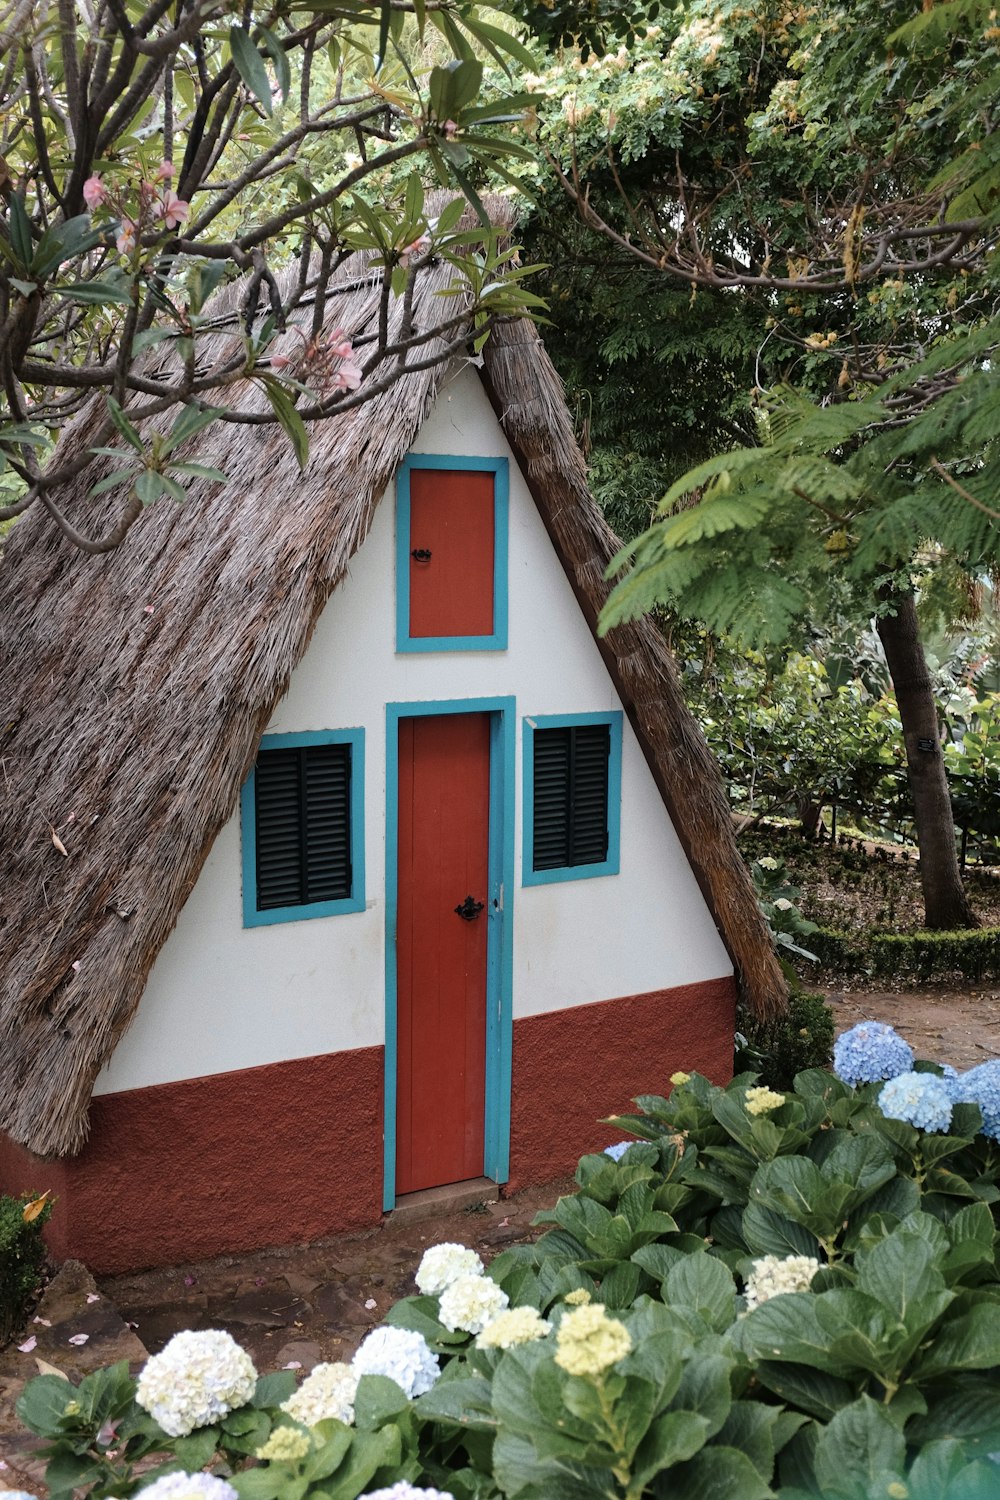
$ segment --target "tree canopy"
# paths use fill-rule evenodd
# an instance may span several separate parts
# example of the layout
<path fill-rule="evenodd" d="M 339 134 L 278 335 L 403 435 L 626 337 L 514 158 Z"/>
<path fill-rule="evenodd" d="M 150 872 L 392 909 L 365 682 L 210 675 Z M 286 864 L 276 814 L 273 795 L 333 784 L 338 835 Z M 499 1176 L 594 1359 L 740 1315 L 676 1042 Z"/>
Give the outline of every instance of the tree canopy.
<path fill-rule="evenodd" d="M 534 303 L 488 226 L 460 229 L 461 201 L 432 219 L 425 209 L 424 183 L 451 184 L 478 203 L 470 174 L 528 151 L 508 130 L 530 103 L 508 76 L 531 57 L 492 7 L 437 0 L 405 7 L 373 0 L 231 8 L 214 0 L 66 0 L 60 4 L 10 0 L 0 11 L 0 112 L 0 380 L 5 408 L 0 437 L 6 494 L 0 520 L 39 502 L 86 551 L 116 546 L 146 504 L 164 495 L 179 499 L 197 456 L 178 452 L 208 421 L 262 421 L 229 405 L 228 388 L 247 378 L 262 388 L 302 463 L 308 448 L 308 423 L 365 400 L 429 358 L 447 358 L 466 343 L 469 318 L 485 335 L 492 317 Z M 431 256 L 452 262 L 458 299 L 443 300 L 433 327 L 404 326 L 394 339 L 383 317 L 377 338 L 355 348 L 348 331 L 326 327 L 326 288 L 331 273 L 358 250 L 367 252 L 388 296 L 404 297 Z M 101 484 L 122 484 L 129 497 L 119 523 L 103 538 L 57 510 L 51 492 L 77 473 L 84 492 L 91 463 L 103 456 L 119 465 Z M 222 369 L 201 369 L 198 338 L 218 329 L 211 292 L 240 274 L 246 288 L 232 328 L 243 335 L 239 354 Z M 104 398 L 89 449 L 68 468 L 52 458 L 52 438 L 95 394 Z M 301 329 L 301 358 L 271 360 L 268 344 L 288 322 Z M 506 85 L 480 100 L 484 57 L 506 72 Z"/>

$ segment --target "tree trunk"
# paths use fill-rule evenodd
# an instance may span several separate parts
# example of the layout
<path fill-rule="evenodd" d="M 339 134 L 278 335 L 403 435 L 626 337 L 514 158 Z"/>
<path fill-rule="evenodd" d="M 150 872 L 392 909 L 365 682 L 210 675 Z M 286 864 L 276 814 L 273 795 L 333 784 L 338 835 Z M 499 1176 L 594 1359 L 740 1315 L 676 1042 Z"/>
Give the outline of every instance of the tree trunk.
<path fill-rule="evenodd" d="M 961 882 L 951 804 L 940 741 L 933 688 L 920 637 L 913 594 L 883 594 L 883 599 L 895 612 L 877 619 L 877 628 L 895 691 L 903 732 L 919 854 L 919 869 L 925 908 L 925 926 L 939 931 L 979 926 L 970 907 Z"/>

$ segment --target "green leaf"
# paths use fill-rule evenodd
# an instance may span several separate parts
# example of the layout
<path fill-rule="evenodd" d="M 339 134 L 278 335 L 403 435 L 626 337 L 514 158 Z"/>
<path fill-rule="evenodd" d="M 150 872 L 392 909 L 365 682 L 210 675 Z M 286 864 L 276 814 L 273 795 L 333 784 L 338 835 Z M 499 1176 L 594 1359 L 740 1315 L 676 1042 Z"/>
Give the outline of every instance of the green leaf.
<path fill-rule="evenodd" d="M 291 85 L 291 71 L 285 49 L 280 39 L 271 31 L 261 25 L 260 32 L 265 47 L 274 64 L 278 83 L 283 104 L 287 99 Z"/>
<path fill-rule="evenodd" d="M 735 1289 L 732 1274 L 721 1260 L 705 1253 L 684 1256 L 669 1272 L 663 1287 L 664 1299 L 669 1306 L 685 1306 L 694 1310 L 714 1332 L 722 1332 L 732 1323 L 735 1309 Z"/>
<path fill-rule="evenodd" d="M 283 1370 L 258 1377 L 251 1405 L 260 1409 L 277 1407 L 290 1398 L 296 1387 L 295 1372 Z"/>
<path fill-rule="evenodd" d="M 119 305 L 130 305 L 132 300 L 131 293 L 121 284 L 103 280 L 91 280 L 59 285 L 52 288 L 54 294 L 83 304 L 94 305 L 112 304 Z"/>
<path fill-rule="evenodd" d="M 178 473 L 206 479 L 217 482 L 228 483 L 228 476 L 217 468 L 192 461 L 185 461 L 172 464 L 170 468 L 171 473 Z"/>
<path fill-rule="evenodd" d="M 18 268 L 27 275 L 31 274 L 34 249 L 30 223 L 21 199 L 15 192 L 9 199 L 10 229 L 10 241 Z"/>
<path fill-rule="evenodd" d="M 215 421 L 223 414 L 223 408 L 203 407 L 193 403 L 184 406 L 174 422 L 162 451 L 166 454 Z"/>
<path fill-rule="evenodd" d="M 43 1375 L 29 1381 L 16 1403 L 16 1410 L 19 1420 L 31 1431 L 43 1437 L 55 1438 L 64 1434 L 66 1430 L 66 1406 L 76 1400 L 76 1389 L 72 1384 L 57 1376 Z"/>
<path fill-rule="evenodd" d="M 119 432 L 136 452 L 141 453 L 145 450 L 141 435 L 125 414 L 122 408 L 114 397 L 108 396 L 106 400 L 108 412 L 114 425 Z"/>
<path fill-rule="evenodd" d="M 266 374 L 260 377 L 277 420 L 290 439 L 300 468 L 304 469 L 308 461 L 309 451 L 309 439 L 307 430 L 302 419 L 281 383 L 272 376 Z"/>
<path fill-rule="evenodd" d="M 163 476 L 153 470 L 143 469 L 135 479 L 135 492 L 142 504 L 151 504 L 167 491 Z"/>
<path fill-rule="evenodd" d="M 495 1431 L 498 1423 L 492 1412 L 492 1392 L 490 1382 L 480 1375 L 457 1379 L 439 1379 L 433 1388 L 413 1402 L 415 1411 L 424 1420 L 449 1423 L 469 1430 Z"/>
<path fill-rule="evenodd" d="M 185 1437 L 172 1440 L 171 1449 L 175 1458 L 189 1472 L 196 1473 L 205 1467 L 213 1457 L 219 1447 L 220 1435 L 218 1428 L 213 1426 L 198 1430 Z"/>
<path fill-rule="evenodd" d="M 234 64 L 243 82 L 258 101 L 269 117 L 273 111 L 270 83 L 265 65 L 247 30 L 233 25 L 229 32 L 229 40 Z"/>
<path fill-rule="evenodd" d="M 994 1302 L 983 1302 L 970 1311 L 945 1323 L 940 1329 L 914 1373 L 921 1380 L 962 1370 L 988 1369 L 997 1365 L 1000 1348 L 1000 1305 Z"/>
<path fill-rule="evenodd" d="M 363 1375 L 359 1382 L 355 1399 L 355 1422 L 358 1430 L 378 1430 L 391 1419 L 408 1408 L 410 1401 L 396 1381 L 382 1375 Z"/>
<path fill-rule="evenodd" d="M 679 1467 L 671 1472 L 669 1490 L 670 1500 L 773 1500 L 773 1490 L 763 1479 L 749 1458 L 734 1448 L 713 1445 L 695 1456 L 690 1462 Z"/>
<path fill-rule="evenodd" d="M 103 479 L 92 485 L 88 490 L 88 496 L 94 496 L 133 481 L 136 475 L 135 467 L 115 470 Z M 120 450 L 118 456 L 122 456 Z"/>
<path fill-rule="evenodd" d="M 815 1455 L 816 1476 L 821 1486 L 851 1496 L 853 1500 L 868 1500 L 878 1476 L 900 1471 L 905 1463 L 906 1445 L 904 1437 L 881 1406 L 868 1396 L 863 1396 L 836 1414 L 827 1427 L 819 1433 Z"/>

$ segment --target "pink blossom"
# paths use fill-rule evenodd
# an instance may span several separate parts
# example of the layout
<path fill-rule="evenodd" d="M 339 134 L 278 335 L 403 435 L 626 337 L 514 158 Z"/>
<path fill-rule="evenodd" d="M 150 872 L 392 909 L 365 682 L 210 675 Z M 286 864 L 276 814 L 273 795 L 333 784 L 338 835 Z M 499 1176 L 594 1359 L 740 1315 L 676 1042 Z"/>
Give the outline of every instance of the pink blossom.
<path fill-rule="evenodd" d="M 352 360 L 344 360 L 338 370 L 334 373 L 331 383 L 334 389 L 340 391 L 354 391 L 360 386 L 362 379 L 362 371 L 360 366 Z"/>
<path fill-rule="evenodd" d="M 281 369 L 286 368 L 292 365 L 293 361 L 285 355 L 272 355 L 270 362 L 273 368 Z"/>
<path fill-rule="evenodd" d="M 189 203 L 180 199 L 174 191 L 168 189 L 165 193 L 159 210 L 167 229 L 173 229 L 179 226 L 189 214 Z"/>
<path fill-rule="evenodd" d="M 136 249 L 138 228 L 137 224 L 127 217 L 123 217 L 121 222 L 120 231 L 116 239 L 116 244 L 119 252 L 123 255 L 131 255 Z"/>
<path fill-rule="evenodd" d="M 156 174 L 157 179 L 163 181 L 168 181 L 173 178 L 175 171 L 174 163 L 164 160 L 161 163 Z"/>
<path fill-rule="evenodd" d="M 408 267 L 411 256 L 421 253 L 429 248 L 430 242 L 428 233 L 424 233 L 404 248 L 399 257 L 399 264 L 404 267 Z"/>
<path fill-rule="evenodd" d="M 447 119 L 443 124 L 443 130 L 444 134 L 447 139 L 453 139 L 457 133 L 459 128 L 456 122 L 451 119 Z"/>
<path fill-rule="evenodd" d="M 83 186 L 83 196 L 87 207 L 91 212 L 104 203 L 107 196 L 107 190 L 98 174 L 94 174 L 86 180 Z"/>
<path fill-rule="evenodd" d="M 345 334 L 343 329 L 339 328 L 333 331 L 328 342 L 329 353 L 333 357 L 350 360 L 353 355 L 353 345 L 351 339 Z"/>

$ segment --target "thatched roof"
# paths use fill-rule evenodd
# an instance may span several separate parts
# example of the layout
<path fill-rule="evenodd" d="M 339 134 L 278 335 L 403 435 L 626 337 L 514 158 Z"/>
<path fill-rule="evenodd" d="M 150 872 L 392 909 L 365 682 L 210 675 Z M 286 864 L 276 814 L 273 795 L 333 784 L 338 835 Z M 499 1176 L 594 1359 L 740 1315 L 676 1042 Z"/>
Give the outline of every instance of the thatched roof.
<path fill-rule="evenodd" d="M 0 919 L 0 1128 L 39 1154 L 70 1155 L 86 1141 L 91 1087 L 136 1012 L 152 963 L 169 934 L 219 831 L 232 814 L 259 742 L 326 602 L 369 530 L 375 509 L 449 372 L 444 366 L 411 374 L 374 401 L 313 426 L 309 469 L 301 476 L 278 429 L 215 424 L 194 445 L 232 477 L 229 485 L 194 480 L 183 506 L 161 501 L 142 517 L 118 551 L 85 557 L 37 510 L 15 526 L 0 568 L 0 844 L 4 851 Z M 773 1013 L 784 1005 L 784 985 L 733 837 L 717 766 L 684 704 L 670 653 L 652 623 L 643 621 L 615 630 L 600 646 L 734 963 L 743 995 L 758 1015 Z M 608 593 L 602 571 L 617 545 L 589 493 L 559 381 L 533 325 L 522 320 L 505 323 L 489 338 L 481 376 L 590 624 Z M 377 287 L 352 268 L 327 320 L 357 334 L 376 317 Z M 95 533 L 121 511 L 121 495 L 86 501 L 70 490 L 57 498 L 63 513 L 82 512 Z M 60 444 L 60 459 L 86 445 L 91 419 L 85 411 Z M 454 272 L 445 266 L 423 273 L 421 299 L 450 282 Z"/>

